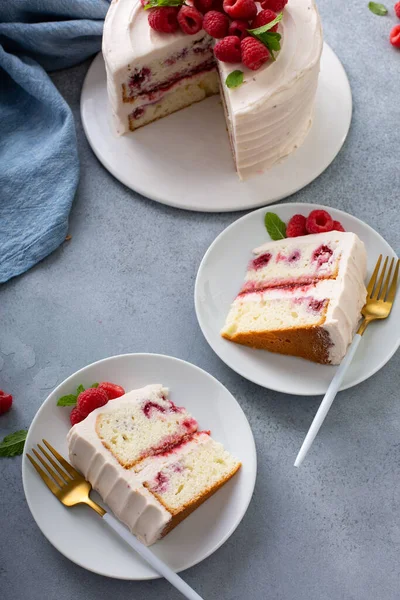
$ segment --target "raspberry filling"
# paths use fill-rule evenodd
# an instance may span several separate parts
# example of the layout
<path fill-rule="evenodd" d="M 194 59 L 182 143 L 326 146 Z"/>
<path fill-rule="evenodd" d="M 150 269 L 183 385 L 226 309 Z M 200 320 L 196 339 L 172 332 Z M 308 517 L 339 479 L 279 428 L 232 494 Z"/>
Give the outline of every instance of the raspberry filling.
<path fill-rule="evenodd" d="M 177 407 L 173 402 L 169 401 L 169 407 L 164 407 L 155 402 L 149 401 L 144 404 L 142 408 L 144 414 L 148 419 L 152 418 L 155 410 L 161 413 L 165 413 L 169 414 L 174 413 L 181 413 L 184 409 Z M 184 423 L 189 420 L 188 418 Z M 194 421 L 194 419 L 191 420 Z"/>
<path fill-rule="evenodd" d="M 160 471 L 161 472 L 158 472 L 153 481 L 151 484 L 151 490 L 154 492 L 159 493 L 163 493 L 167 491 L 168 487 L 169 480 L 168 476 L 164 473 Z"/>
<path fill-rule="evenodd" d="M 261 293 L 268 290 L 277 289 L 284 291 L 292 292 L 294 290 L 305 292 L 319 281 L 317 278 L 311 276 L 309 277 L 304 277 L 297 279 L 295 283 L 291 280 L 279 280 L 277 281 L 271 280 L 267 282 L 249 281 L 245 283 L 238 295 L 238 297 L 251 293 Z"/>
<path fill-rule="evenodd" d="M 266 266 L 267 266 L 271 259 L 272 255 L 270 253 L 266 253 L 259 256 L 250 263 L 250 267 L 254 270 L 258 270 Z"/>
<path fill-rule="evenodd" d="M 312 256 L 312 260 L 313 262 L 317 262 L 319 267 L 320 266 L 328 262 L 333 254 L 333 250 L 326 245 L 321 245 L 321 246 L 317 248 L 314 252 Z"/>

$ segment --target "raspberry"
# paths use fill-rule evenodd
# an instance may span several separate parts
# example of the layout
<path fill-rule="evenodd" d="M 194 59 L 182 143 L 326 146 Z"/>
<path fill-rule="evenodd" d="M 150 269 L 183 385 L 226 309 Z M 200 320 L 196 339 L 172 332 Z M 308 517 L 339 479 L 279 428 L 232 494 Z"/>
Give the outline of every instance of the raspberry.
<path fill-rule="evenodd" d="M 390 43 L 395 47 L 400 48 L 400 25 L 398 25 L 392 28 L 390 35 Z"/>
<path fill-rule="evenodd" d="M 12 405 L 12 402 L 13 398 L 11 394 L 8 394 L 2 390 L 0 390 L 0 415 L 5 413 L 9 411 Z"/>
<path fill-rule="evenodd" d="M 241 56 L 240 39 L 236 36 L 228 36 L 216 43 L 214 47 L 214 53 L 217 59 L 223 62 L 236 63 L 241 61 Z"/>
<path fill-rule="evenodd" d="M 275 19 L 277 15 L 271 10 L 267 9 L 259 12 L 256 17 L 252 23 L 252 29 L 255 29 L 269 23 Z M 278 24 L 268 30 L 272 32 L 276 32 L 278 28 Z"/>
<path fill-rule="evenodd" d="M 163 33 L 172 33 L 178 30 L 177 9 L 174 7 L 161 7 L 159 8 L 151 9 L 148 16 L 148 20 L 150 27 L 156 31 Z"/>
<path fill-rule="evenodd" d="M 187 34 L 192 35 L 196 33 L 202 29 L 203 15 L 195 7 L 183 5 L 180 9 L 178 13 L 178 22 L 180 27 L 183 32 Z"/>
<path fill-rule="evenodd" d="M 83 418 L 84 418 L 91 412 L 97 408 L 104 406 L 108 402 L 108 398 L 106 393 L 103 389 L 95 388 L 89 388 L 79 394 L 77 401 L 77 406 Z"/>
<path fill-rule="evenodd" d="M 338 231 L 345 232 L 345 230 L 341 223 L 339 221 L 335 221 L 334 219 L 332 230 Z"/>
<path fill-rule="evenodd" d="M 207 12 L 212 10 L 213 0 L 194 0 L 194 4 L 196 9 L 198 10 L 203 14 L 207 13 Z"/>
<path fill-rule="evenodd" d="M 99 389 L 103 390 L 106 394 L 108 398 L 108 400 L 114 399 L 122 396 L 126 393 L 123 387 L 113 383 L 109 382 L 101 382 L 98 387 L 97 389 Z"/>
<path fill-rule="evenodd" d="M 254 19 L 257 13 L 257 7 L 254 0 L 224 0 L 223 7 L 226 13 L 233 19 L 237 19 L 250 20 Z"/>
<path fill-rule="evenodd" d="M 295 237 L 302 236 L 307 234 L 306 227 L 306 217 L 300 214 L 296 214 L 292 216 L 287 225 L 286 232 L 286 237 Z"/>
<path fill-rule="evenodd" d="M 256 70 L 260 68 L 264 63 L 268 61 L 270 55 L 267 47 L 258 40 L 252 37 L 247 37 L 241 41 L 242 61 L 244 65 L 248 68 L 252 70 Z"/>
<path fill-rule="evenodd" d="M 400 19 L 400 2 L 397 2 L 394 6 L 394 10 L 397 17 Z"/>
<path fill-rule="evenodd" d="M 142 7 L 144 7 L 148 4 L 150 0 L 140 0 Z"/>
<path fill-rule="evenodd" d="M 247 21 L 241 20 L 235 20 L 231 22 L 229 26 L 228 35 L 233 36 L 237 36 L 241 40 L 249 36 L 249 34 L 247 30 L 249 29 L 249 25 Z"/>
<path fill-rule="evenodd" d="M 71 410 L 70 417 L 70 421 L 72 426 L 82 421 L 84 418 L 82 414 L 77 406 L 76 406 Z"/>
<path fill-rule="evenodd" d="M 212 9 L 212 10 L 220 12 L 224 12 L 223 5 L 223 0 L 213 0 Z"/>
<path fill-rule="evenodd" d="M 275 13 L 279 13 L 282 12 L 288 1 L 289 0 L 262 0 L 261 5 L 262 9 L 269 9 L 275 12 Z"/>
<path fill-rule="evenodd" d="M 323 210 L 313 210 L 307 218 L 306 223 L 306 229 L 308 233 L 319 233 L 328 232 L 333 229 L 333 221 L 331 217 L 327 211 Z"/>
<path fill-rule="evenodd" d="M 208 34 L 214 38 L 222 38 L 226 36 L 228 32 L 229 20 L 226 14 L 216 11 L 208 11 L 204 17 L 203 22 L 203 28 Z"/>

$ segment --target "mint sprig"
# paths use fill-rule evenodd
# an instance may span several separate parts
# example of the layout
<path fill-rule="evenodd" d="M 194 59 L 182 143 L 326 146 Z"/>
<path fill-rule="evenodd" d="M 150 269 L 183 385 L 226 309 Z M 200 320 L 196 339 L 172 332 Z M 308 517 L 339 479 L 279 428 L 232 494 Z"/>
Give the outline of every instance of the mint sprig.
<path fill-rule="evenodd" d="M 248 32 L 255 36 L 257 36 L 270 30 L 271 29 L 281 21 L 283 17 L 283 12 L 280 12 L 274 20 L 260 27 L 253 29 L 249 29 Z"/>
<path fill-rule="evenodd" d="M 380 3 L 373 2 L 369 2 L 368 5 L 369 10 L 376 15 L 381 16 L 385 16 L 388 12 L 387 8 L 382 4 Z"/>
<path fill-rule="evenodd" d="M 265 226 L 268 233 L 272 240 L 277 240 L 286 238 L 286 225 L 279 217 L 276 213 L 267 212 L 264 219 Z"/>
<path fill-rule="evenodd" d="M 243 72 L 239 70 L 235 70 L 230 73 L 227 77 L 225 81 L 226 86 L 229 88 L 234 88 L 238 87 L 243 83 L 244 77 Z"/>
<path fill-rule="evenodd" d="M 152 8 L 161 7 L 179 7 L 184 5 L 185 1 L 186 0 L 149 0 L 149 1 L 144 7 L 145 10 L 148 10 Z"/>
<path fill-rule="evenodd" d="M 20 430 L 15 432 L 4 437 L 4 438 L 0 444 L 0 457 L 13 457 L 22 454 L 25 442 L 27 435 L 27 430 Z"/>
<path fill-rule="evenodd" d="M 85 387 L 81 384 L 77 387 L 77 389 L 75 394 L 71 394 L 65 395 L 59 398 L 57 402 L 57 406 L 76 406 L 78 395 L 84 391 L 85 391 Z M 91 388 L 97 388 L 99 385 L 99 383 L 94 383 L 90 385 L 88 389 Z"/>
<path fill-rule="evenodd" d="M 282 36 L 278 32 L 274 32 L 270 31 L 273 27 L 281 21 L 283 17 L 283 13 L 281 11 L 274 20 L 260 27 L 253 29 L 247 30 L 251 35 L 263 43 L 268 49 L 270 53 L 272 61 L 276 60 L 275 59 L 274 52 L 278 52 L 281 48 L 280 41 Z"/>

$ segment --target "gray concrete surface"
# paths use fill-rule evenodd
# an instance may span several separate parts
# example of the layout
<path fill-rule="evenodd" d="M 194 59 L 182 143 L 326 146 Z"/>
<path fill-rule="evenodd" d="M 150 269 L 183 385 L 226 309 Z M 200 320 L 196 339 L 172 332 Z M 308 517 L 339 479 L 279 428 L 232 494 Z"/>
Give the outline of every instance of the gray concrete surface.
<path fill-rule="evenodd" d="M 202 256 L 216 235 L 237 218 L 240 214 L 198 214 L 175 210 L 146 200 L 118 183 L 96 160 L 84 136 L 79 115 L 79 94 L 88 63 L 54 75 L 54 80 L 72 108 L 76 118 L 82 177 L 69 222 L 72 239 L 31 271 L 0 288 L 0 387 L 13 393 L 16 405 L 9 414 L 0 418 L 0 436 L 29 425 L 35 413 L 52 388 L 77 369 L 100 358 L 119 353 L 141 351 L 167 353 L 195 363 L 221 380 L 241 403 L 253 429 L 260 463 L 254 497 L 242 524 L 224 546 L 204 562 L 184 573 L 184 577 L 207 600 L 395 600 L 400 598 L 400 493 L 399 485 L 400 451 L 399 352 L 379 373 L 361 385 L 339 394 L 308 460 L 298 472 L 292 462 L 321 398 L 289 396 L 265 390 L 244 380 L 223 364 L 208 346 L 197 325 L 192 299 L 195 275 Z M 375 227 L 399 251 L 399 177 L 400 54 L 386 42 L 391 27 L 397 22 L 391 5 L 391 17 L 378 17 L 369 12 L 365 0 L 319 0 L 326 37 L 343 62 L 351 82 L 354 98 L 354 113 L 351 131 L 342 151 L 327 171 L 307 188 L 293 196 L 290 200 L 326 203 L 348 211 Z M 108 580 L 81 569 L 58 553 L 44 538 L 33 521 L 23 496 L 19 459 L 0 459 L 0 599 L 5 600 L 104 600 L 117 599 L 178 600 L 181 596 L 164 581 L 139 583 Z"/>

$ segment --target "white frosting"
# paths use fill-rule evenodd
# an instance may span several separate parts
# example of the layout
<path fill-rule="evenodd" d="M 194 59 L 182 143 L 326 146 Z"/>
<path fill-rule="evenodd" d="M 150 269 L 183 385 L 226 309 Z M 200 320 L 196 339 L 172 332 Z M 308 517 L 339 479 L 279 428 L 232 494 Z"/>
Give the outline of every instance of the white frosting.
<path fill-rule="evenodd" d="M 313 0 L 289 0 L 279 30 L 282 35 L 282 48 L 274 62 L 270 61 L 258 71 L 251 71 L 242 65 L 218 63 L 221 79 L 228 127 L 239 176 L 244 179 L 269 168 L 296 149 L 303 141 L 310 127 L 319 70 L 319 63 L 322 46 L 322 32 L 318 13 Z M 132 110 L 131 104 L 122 102 L 121 86 L 129 77 L 129 69 L 135 65 L 144 66 L 167 57 L 183 49 L 206 34 L 203 30 L 192 36 L 179 32 L 172 34 L 159 34 L 148 26 L 147 14 L 138 0 L 113 0 L 105 21 L 103 44 L 103 53 L 106 65 L 108 93 L 118 132 L 123 133 L 128 130 L 128 115 Z M 238 88 L 228 89 L 223 82 L 228 74 L 237 68 L 244 72 L 244 83 Z M 163 69 L 163 74 L 168 75 L 168 69 Z M 179 65 L 170 69 L 172 74 Z"/>

